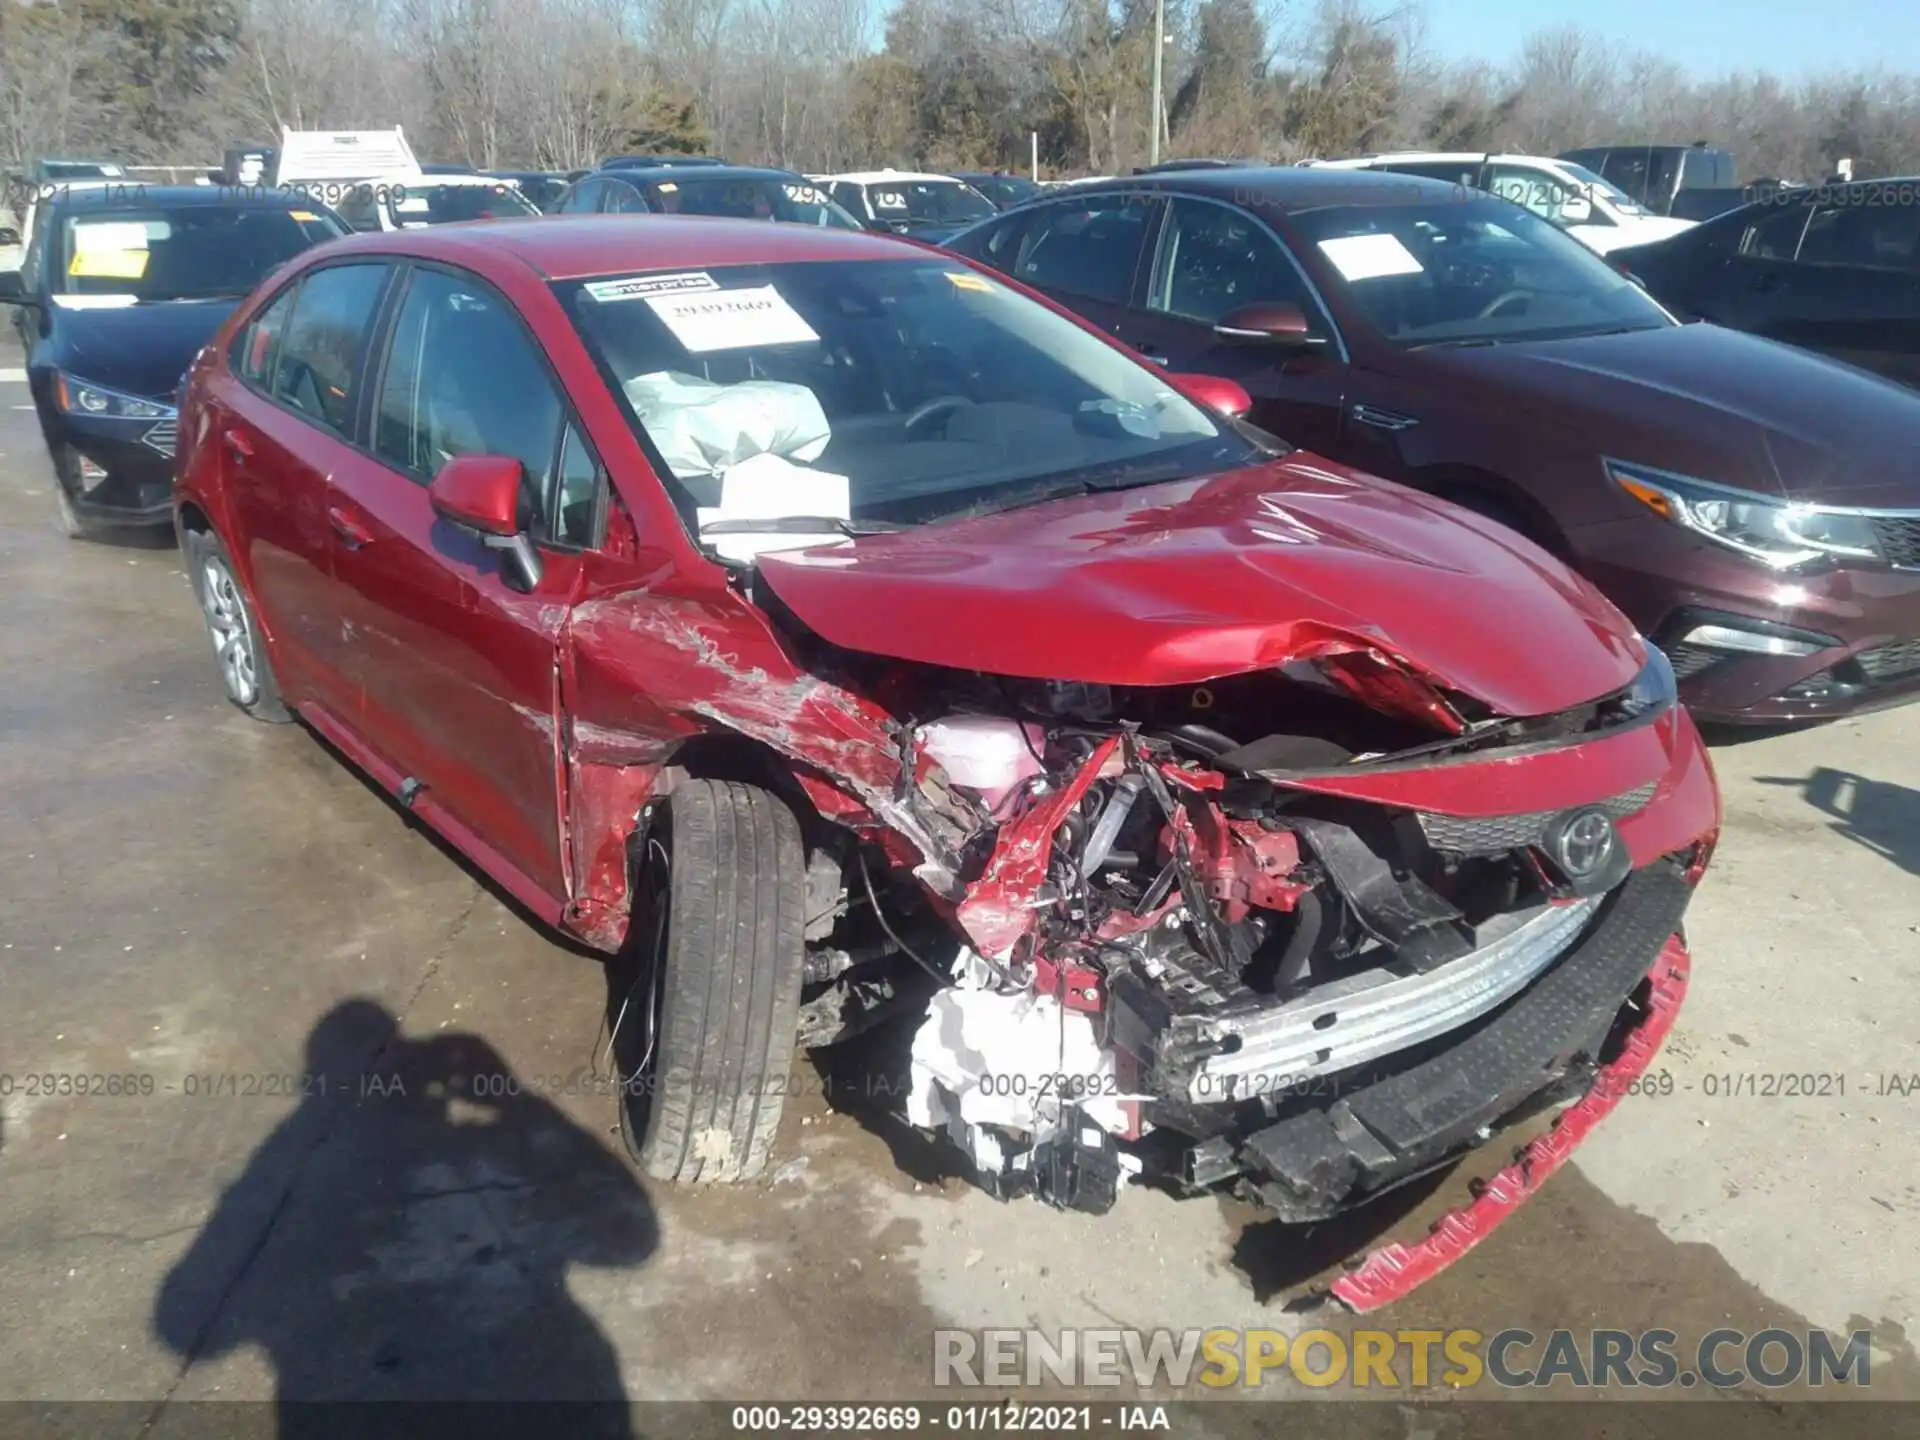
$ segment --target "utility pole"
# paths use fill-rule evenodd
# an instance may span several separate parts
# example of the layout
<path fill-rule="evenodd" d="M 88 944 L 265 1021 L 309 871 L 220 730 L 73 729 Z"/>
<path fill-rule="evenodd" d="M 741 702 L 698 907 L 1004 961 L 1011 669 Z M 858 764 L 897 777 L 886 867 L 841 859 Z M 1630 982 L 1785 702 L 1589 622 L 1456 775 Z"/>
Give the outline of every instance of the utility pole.
<path fill-rule="evenodd" d="M 1165 0 L 1156 0 L 1152 76 L 1152 107 L 1149 164 L 1159 164 L 1163 121 L 1162 94 L 1163 77 Z"/>

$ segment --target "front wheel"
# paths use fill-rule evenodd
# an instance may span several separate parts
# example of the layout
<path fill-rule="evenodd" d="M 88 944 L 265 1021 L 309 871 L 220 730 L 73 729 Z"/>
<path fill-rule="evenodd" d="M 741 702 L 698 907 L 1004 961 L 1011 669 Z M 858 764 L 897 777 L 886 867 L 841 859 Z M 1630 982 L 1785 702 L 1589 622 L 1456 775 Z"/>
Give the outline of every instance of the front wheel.
<path fill-rule="evenodd" d="M 676 787 L 649 829 L 639 862 L 626 974 L 613 1020 L 622 1135 L 634 1160 L 654 1178 L 695 1184 L 753 1179 L 765 1170 L 787 1093 L 804 975 L 805 853 L 796 816 L 781 800 L 760 787 L 727 781 L 689 780 Z"/>

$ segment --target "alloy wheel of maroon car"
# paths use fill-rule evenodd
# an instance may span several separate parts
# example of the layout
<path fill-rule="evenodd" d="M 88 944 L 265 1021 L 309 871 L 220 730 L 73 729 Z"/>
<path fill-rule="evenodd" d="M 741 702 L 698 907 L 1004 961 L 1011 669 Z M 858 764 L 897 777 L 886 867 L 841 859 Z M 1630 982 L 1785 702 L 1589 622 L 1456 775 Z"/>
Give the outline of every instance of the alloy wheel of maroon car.
<path fill-rule="evenodd" d="M 1492 521 L 1284 444 L 1238 419 L 1249 398 L 1232 379 L 1166 373 L 1026 289 L 921 246 L 875 235 L 659 217 L 591 225 L 549 220 L 352 237 L 306 254 L 243 305 L 193 367 L 182 413 L 177 520 L 199 554 L 223 556 L 206 612 L 226 657 L 240 616 L 288 707 L 545 923 L 607 954 L 627 1144 L 654 1176 L 735 1182 L 766 1170 L 793 1059 L 899 1018 L 913 1037 L 899 1118 L 945 1141 L 987 1191 L 1100 1213 L 1141 1173 L 1191 1192 L 1233 1191 L 1294 1222 L 1326 1219 L 1450 1163 L 1544 1106 L 1562 1115 L 1451 1227 L 1344 1275 L 1334 1293 L 1364 1310 L 1446 1264 L 1545 1178 L 1649 1062 L 1674 1020 L 1691 964 L 1678 928 L 1721 823 L 1713 772 L 1662 654 L 1561 560 Z"/>

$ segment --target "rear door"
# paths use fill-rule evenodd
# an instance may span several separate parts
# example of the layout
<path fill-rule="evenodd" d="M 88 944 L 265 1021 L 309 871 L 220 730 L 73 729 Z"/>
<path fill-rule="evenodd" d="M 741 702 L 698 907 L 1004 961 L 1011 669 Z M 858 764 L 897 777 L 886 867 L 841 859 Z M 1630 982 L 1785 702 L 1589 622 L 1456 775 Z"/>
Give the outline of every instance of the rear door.
<path fill-rule="evenodd" d="M 345 718 L 358 709 L 351 639 L 342 629 L 342 597 L 332 566 L 334 513 L 329 481 L 358 458 L 351 442 L 367 339 L 392 267 L 384 261 L 328 265 L 307 271 L 237 332 L 226 366 L 208 390 L 208 438 L 223 473 L 229 511 L 224 539 L 243 568 L 289 700 L 312 698 Z"/>
<path fill-rule="evenodd" d="M 1160 199 L 1136 191 L 1088 194 L 1054 202 L 1028 212 L 1017 234 L 1017 244 L 1004 247 L 988 263 L 1001 264 L 1019 281 L 1042 291 L 1110 333 L 1121 334 L 1142 279 L 1148 245 L 1160 208 Z"/>
<path fill-rule="evenodd" d="M 467 272 L 423 265 L 411 269 L 394 303 L 370 405 L 370 451 L 336 473 L 337 498 L 355 533 L 340 538 L 334 560 L 358 634 L 366 737 L 401 774 L 418 781 L 436 814 L 468 832 L 456 837 L 531 906 L 567 894 L 558 812 L 556 656 L 582 549 L 597 544 L 605 480 L 538 345 L 507 299 Z M 544 576 L 529 594 L 513 588 L 498 553 L 434 515 L 427 486 L 446 459 L 466 454 L 511 455 L 525 467 L 522 516 L 545 557 Z"/>
<path fill-rule="evenodd" d="M 1758 302 L 1756 328 L 1760 333 L 1814 350 L 1910 384 L 1920 384 L 1920 205 L 1896 203 L 1896 187 L 1870 184 L 1849 191 L 1813 209 L 1792 263 L 1781 267 L 1780 282 Z"/>
<path fill-rule="evenodd" d="M 1254 399 L 1253 422 L 1295 445 L 1330 456 L 1337 455 L 1347 371 L 1335 329 L 1316 293 L 1279 238 L 1260 220 L 1243 209 L 1214 199 L 1178 195 L 1169 200 L 1149 271 L 1144 303 L 1128 312 L 1119 333 L 1149 358 L 1172 371 L 1223 376 L 1239 381 Z M 1321 344 L 1311 349 L 1285 351 L 1269 345 L 1224 343 L 1213 327 L 1234 310 L 1261 301 L 1298 305 Z"/>

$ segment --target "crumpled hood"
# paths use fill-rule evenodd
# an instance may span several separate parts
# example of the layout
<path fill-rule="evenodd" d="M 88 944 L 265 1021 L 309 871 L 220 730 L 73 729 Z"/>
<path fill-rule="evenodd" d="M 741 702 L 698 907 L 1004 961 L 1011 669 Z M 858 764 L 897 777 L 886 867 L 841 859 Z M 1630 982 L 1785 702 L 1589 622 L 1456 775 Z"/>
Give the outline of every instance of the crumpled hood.
<path fill-rule="evenodd" d="M 1584 418 L 1585 435 L 1606 455 L 1764 494 L 1827 504 L 1920 507 L 1920 395 L 1896 383 L 1797 348 L 1705 323 L 1615 335 L 1425 351 L 1422 359 L 1449 372 L 1457 393 L 1460 380 L 1484 387 L 1487 400 L 1504 411 Z"/>
<path fill-rule="evenodd" d="M 1305 454 L 1221 475 L 1089 496 L 759 557 L 761 577 L 802 622 L 836 646 L 894 658 L 1011 676 L 1136 686 L 1189 684 L 1369 645 L 1396 655 L 1434 679 L 1511 716 L 1547 714 L 1592 700 L 1629 684 L 1645 660 L 1631 624 L 1591 586 L 1541 550 L 1491 522 L 1404 488 Z"/>

